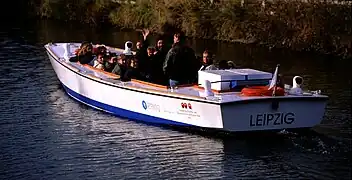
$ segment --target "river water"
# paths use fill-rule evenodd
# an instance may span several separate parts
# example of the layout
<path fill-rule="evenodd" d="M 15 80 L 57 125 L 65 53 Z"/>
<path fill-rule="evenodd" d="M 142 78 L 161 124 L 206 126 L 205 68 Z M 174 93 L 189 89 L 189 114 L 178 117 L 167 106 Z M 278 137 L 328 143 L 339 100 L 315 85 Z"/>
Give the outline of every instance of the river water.
<path fill-rule="evenodd" d="M 273 72 L 277 63 L 281 63 L 281 71 L 285 76 L 285 81 L 290 84 L 293 75 L 302 75 L 305 80 L 305 86 L 311 89 L 319 89 L 330 97 L 323 122 L 313 129 L 312 133 L 292 133 L 288 132 L 266 137 L 246 136 L 235 136 L 215 137 L 211 134 L 195 133 L 148 125 L 118 118 L 102 112 L 94 110 L 73 100 L 65 94 L 51 66 L 43 47 L 48 42 L 89 40 L 98 43 L 122 47 L 126 40 L 136 41 L 141 36 L 136 32 L 120 32 L 113 28 L 92 28 L 88 26 L 50 21 L 17 21 L 10 24 L 2 24 L 0 31 L 0 60 L 1 64 L 0 91 L 0 179 L 105 179 L 256 179 L 351 179 L 351 86 L 349 61 L 327 56 L 278 50 L 273 51 L 244 45 L 202 40 L 191 40 L 192 45 L 199 54 L 206 47 L 216 52 L 217 59 L 232 60 L 239 66 L 256 68 Z"/>

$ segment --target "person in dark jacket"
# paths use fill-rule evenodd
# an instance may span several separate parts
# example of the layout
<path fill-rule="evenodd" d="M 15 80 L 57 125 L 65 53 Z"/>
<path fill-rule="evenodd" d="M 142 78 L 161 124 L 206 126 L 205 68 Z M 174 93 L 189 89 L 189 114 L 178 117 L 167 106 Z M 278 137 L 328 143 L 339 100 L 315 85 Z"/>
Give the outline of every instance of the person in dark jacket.
<path fill-rule="evenodd" d="M 114 69 L 113 67 L 112 73 L 117 74 L 115 75 L 120 75 L 122 77 L 124 75 L 126 67 L 125 64 L 126 66 L 126 56 L 124 54 L 120 54 L 119 56 L 118 54 L 117 60 L 117 64 L 116 62 Z"/>
<path fill-rule="evenodd" d="M 142 32 L 143 37 L 143 41 L 137 41 L 136 46 L 136 51 L 135 58 L 137 59 L 139 66 L 139 70 L 142 72 L 147 70 L 145 70 L 147 54 L 147 49 L 149 45 L 148 36 L 150 32 L 148 29 L 143 29 Z"/>
<path fill-rule="evenodd" d="M 191 83 L 196 82 L 199 63 L 196 57 L 193 49 L 189 47 L 185 44 L 185 38 L 182 33 L 174 33 L 174 43 L 172 48 L 168 52 L 165 59 L 163 67 L 164 74 L 166 75 L 169 80 L 170 88 L 181 84 L 187 84 Z"/>
<path fill-rule="evenodd" d="M 166 46 L 163 38 L 159 37 L 156 42 L 156 50 L 154 54 L 155 54 L 155 62 L 157 62 L 157 67 L 161 69 L 157 69 L 159 70 L 157 71 L 162 73 L 161 75 L 158 75 L 158 84 L 164 85 L 168 85 L 169 84 L 168 79 L 163 73 L 163 68 L 163 64 L 166 58 L 166 56 L 169 50 L 170 49 Z"/>
<path fill-rule="evenodd" d="M 156 42 L 156 49 L 155 54 L 158 58 L 163 59 L 164 62 L 165 59 L 169 49 L 166 46 L 163 39 L 162 38 L 158 38 Z"/>
<path fill-rule="evenodd" d="M 75 50 L 74 54 L 77 55 L 78 55 L 79 51 L 84 47 L 89 44 L 91 44 L 89 42 L 85 41 L 83 41 L 78 49 Z"/>
<path fill-rule="evenodd" d="M 142 73 L 144 73 L 145 81 L 146 81 L 157 84 L 165 84 L 164 81 L 164 74 L 162 69 L 163 67 L 163 63 L 164 61 L 156 56 L 155 53 L 155 49 L 153 46 L 149 46 L 151 47 L 148 47 L 147 52 L 148 57 L 146 58 L 145 69 L 146 71 Z"/>
<path fill-rule="evenodd" d="M 130 81 L 132 79 L 140 79 L 140 74 L 138 70 L 138 62 L 136 58 L 133 58 L 129 60 L 127 65 L 126 70 L 122 76 L 121 75 L 121 80 L 124 81 Z"/>
<path fill-rule="evenodd" d="M 80 62 L 82 64 L 87 64 L 91 62 L 94 58 L 93 53 L 93 48 L 92 44 L 88 43 L 86 43 L 81 47 L 76 56 L 70 58 L 69 61 L 72 62 Z"/>
<path fill-rule="evenodd" d="M 105 71 L 110 72 L 112 72 L 115 67 L 117 63 L 117 58 L 115 53 L 113 53 L 109 55 L 108 58 L 108 59 L 105 63 L 105 68 L 104 66 Z"/>

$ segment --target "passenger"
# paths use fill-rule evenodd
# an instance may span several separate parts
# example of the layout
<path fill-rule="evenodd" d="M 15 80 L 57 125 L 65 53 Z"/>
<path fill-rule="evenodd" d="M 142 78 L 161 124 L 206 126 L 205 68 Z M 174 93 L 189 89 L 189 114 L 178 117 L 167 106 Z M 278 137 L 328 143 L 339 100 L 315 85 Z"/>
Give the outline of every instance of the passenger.
<path fill-rule="evenodd" d="M 125 71 L 125 56 L 124 54 L 120 54 L 117 58 L 117 62 L 115 66 L 112 71 L 112 73 L 117 74 L 115 75 L 120 75 L 121 77 L 121 73 L 123 75 Z"/>
<path fill-rule="evenodd" d="M 133 55 L 132 51 L 133 43 L 131 41 L 127 41 L 125 44 L 125 51 L 124 49 L 123 54 L 128 55 Z"/>
<path fill-rule="evenodd" d="M 146 70 L 144 73 L 144 79 L 149 82 L 157 84 L 166 84 L 165 81 L 163 70 L 162 71 L 163 66 L 163 62 L 164 60 L 159 58 L 155 55 L 155 51 L 156 51 L 154 47 L 150 46 L 149 48 L 148 46 L 147 52 L 148 58 L 147 56 L 145 70 Z"/>
<path fill-rule="evenodd" d="M 199 61 L 197 61 L 194 50 L 186 45 L 184 35 L 181 33 L 174 33 L 174 43 L 172 48 L 168 52 L 164 63 L 163 68 L 164 73 L 169 80 L 169 86 L 173 87 L 180 84 L 187 84 L 195 82 L 197 78 L 197 76 Z"/>
<path fill-rule="evenodd" d="M 78 55 L 78 54 L 81 49 L 91 43 L 88 43 L 90 42 L 85 41 L 83 42 L 82 42 L 79 48 L 75 50 L 75 53 L 73 54 L 77 55 Z"/>
<path fill-rule="evenodd" d="M 221 60 L 218 65 L 218 69 L 222 70 L 229 69 L 229 68 L 228 64 L 226 60 Z"/>
<path fill-rule="evenodd" d="M 93 68 L 94 67 L 98 69 L 103 70 L 104 70 L 105 65 L 105 61 L 106 57 L 104 54 L 99 54 L 98 53 L 97 58 L 94 62 Z"/>
<path fill-rule="evenodd" d="M 230 69 L 234 69 L 236 67 L 235 63 L 231 61 L 227 61 L 228 67 Z"/>
<path fill-rule="evenodd" d="M 107 48 L 104 46 L 99 46 L 95 48 L 95 51 L 93 51 L 93 54 L 97 55 L 100 54 L 107 54 Z"/>
<path fill-rule="evenodd" d="M 157 84 L 165 85 L 169 85 L 168 80 L 164 74 L 163 71 L 163 64 L 166 58 L 166 56 L 168 52 L 169 48 L 165 45 L 163 38 L 159 37 L 156 42 L 156 50 L 154 54 L 155 54 L 155 62 L 157 63 L 156 65 L 158 69 L 157 70 L 158 76 L 157 74 L 158 79 L 157 80 Z"/>
<path fill-rule="evenodd" d="M 136 42 L 136 52 L 140 51 L 141 50 L 143 46 L 143 42 L 139 40 Z"/>
<path fill-rule="evenodd" d="M 168 50 L 164 43 L 164 40 L 162 38 L 158 38 L 157 40 L 156 47 L 155 55 L 159 58 L 165 60 L 166 56 L 168 52 Z"/>
<path fill-rule="evenodd" d="M 91 62 L 94 58 L 92 51 L 93 51 L 93 47 L 92 44 L 88 43 L 84 43 L 78 52 L 76 56 L 70 58 L 69 61 L 72 62 L 80 62 L 82 64 L 87 64 Z"/>
<path fill-rule="evenodd" d="M 121 79 L 123 81 L 130 81 L 132 79 L 140 79 L 140 74 L 138 70 L 138 62 L 136 58 L 131 58 L 133 59 L 130 59 L 127 65 L 126 70 Z"/>
<path fill-rule="evenodd" d="M 149 45 L 148 36 L 150 32 L 148 29 L 143 29 L 142 32 L 143 37 L 143 41 L 137 41 L 136 46 L 136 52 L 135 56 L 138 62 L 140 71 L 145 71 L 145 69 L 146 63 L 145 63 L 147 56 L 147 48 Z"/>
<path fill-rule="evenodd" d="M 201 66 L 200 70 L 215 70 L 219 69 L 213 64 L 213 55 L 209 50 L 205 50 L 203 53 L 202 62 L 202 68 Z"/>
<path fill-rule="evenodd" d="M 115 53 L 109 55 L 111 56 L 109 57 L 107 62 L 105 64 L 105 71 L 110 72 L 112 72 L 115 67 L 117 63 L 117 58 Z"/>
<path fill-rule="evenodd" d="M 101 54 L 105 57 L 102 57 L 106 59 L 109 57 L 104 55 L 108 55 L 108 53 L 107 48 L 103 45 L 98 45 L 95 49 L 94 47 L 92 52 L 95 57 L 94 58 L 92 61 L 88 63 L 90 65 L 94 67 L 96 61 L 99 54 Z"/>
<path fill-rule="evenodd" d="M 136 51 L 138 51 L 142 49 L 142 48 L 146 48 L 143 46 L 144 42 L 143 44 L 144 40 L 138 40 L 136 43 Z"/>

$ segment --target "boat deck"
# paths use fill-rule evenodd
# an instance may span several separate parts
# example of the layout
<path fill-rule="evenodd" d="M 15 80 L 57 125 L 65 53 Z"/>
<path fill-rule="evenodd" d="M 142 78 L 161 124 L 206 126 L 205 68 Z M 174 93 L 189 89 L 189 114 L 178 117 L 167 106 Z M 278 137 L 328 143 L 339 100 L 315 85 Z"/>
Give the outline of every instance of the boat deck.
<path fill-rule="evenodd" d="M 101 82 L 106 83 L 112 84 L 116 86 L 123 87 L 129 89 L 135 89 L 146 92 L 151 93 L 159 94 L 163 94 L 176 97 L 182 97 L 191 99 L 195 99 L 209 102 L 218 103 L 225 103 L 237 101 L 250 100 L 272 98 L 297 98 L 297 96 L 288 95 L 276 97 L 266 96 L 242 96 L 240 92 L 214 92 L 214 96 L 208 97 L 203 97 L 204 90 L 195 85 L 182 86 L 171 89 L 165 86 L 150 83 L 136 80 L 125 82 L 119 80 L 119 76 L 114 74 L 97 69 L 89 65 L 83 65 L 79 63 L 71 62 L 66 61 L 63 57 L 64 53 L 64 49 L 61 43 L 57 43 L 46 46 L 48 51 L 62 64 L 66 65 L 70 69 L 94 79 Z M 117 54 L 121 54 L 123 50 L 106 46 L 109 52 L 112 52 Z M 74 52 L 80 45 L 80 43 L 70 43 L 70 52 Z M 303 97 L 309 97 L 324 96 L 320 95 L 314 95 L 313 94 L 300 96 Z"/>

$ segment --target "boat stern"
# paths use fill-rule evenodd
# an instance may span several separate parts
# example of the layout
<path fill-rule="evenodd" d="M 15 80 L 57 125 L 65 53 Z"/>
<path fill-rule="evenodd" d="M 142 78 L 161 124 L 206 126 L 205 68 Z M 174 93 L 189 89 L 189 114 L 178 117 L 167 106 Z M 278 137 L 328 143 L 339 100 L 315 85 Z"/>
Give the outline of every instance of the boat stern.
<path fill-rule="evenodd" d="M 326 103 L 328 98 L 325 96 L 320 96 L 318 97 L 282 97 L 262 98 L 226 103 L 221 105 L 221 110 L 224 130 L 233 132 L 244 131 L 252 131 L 275 130 L 289 129 L 310 128 L 320 123 L 321 122 L 325 112 Z"/>

